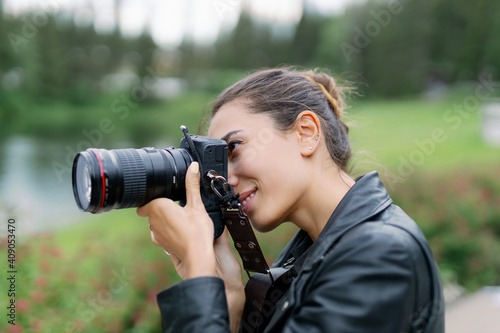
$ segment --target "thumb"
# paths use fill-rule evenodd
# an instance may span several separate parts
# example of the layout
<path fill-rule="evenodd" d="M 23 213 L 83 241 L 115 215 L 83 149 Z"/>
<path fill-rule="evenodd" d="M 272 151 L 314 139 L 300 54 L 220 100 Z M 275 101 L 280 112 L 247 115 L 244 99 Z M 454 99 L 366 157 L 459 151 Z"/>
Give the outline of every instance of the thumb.
<path fill-rule="evenodd" d="M 214 244 L 216 247 L 219 246 L 229 246 L 229 233 L 227 228 L 224 228 L 224 230 L 220 237 L 215 240 Z"/>
<path fill-rule="evenodd" d="M 187 205 L 194 207 L 203 206 L 203 204 L 200 193 L 200 183 L 199 166 L 198 162 L 192 162 L 187 171 L 186 176 L 185 182 L 186 192 L 186 199 Z"/>

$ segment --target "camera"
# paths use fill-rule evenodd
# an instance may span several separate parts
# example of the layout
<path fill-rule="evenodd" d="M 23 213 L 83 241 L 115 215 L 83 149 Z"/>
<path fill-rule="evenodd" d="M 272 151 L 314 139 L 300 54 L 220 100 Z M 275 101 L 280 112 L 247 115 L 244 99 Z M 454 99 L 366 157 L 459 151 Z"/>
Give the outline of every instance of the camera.
<path fill-rule="evenodd" d="M 183 206 L 186 200 L 185 179 L 188 167 L 195 160 L 199 161 L 201 174 L 200 187 L 201 197 L 207 212 L 214 223 L 214 238 L 220 237 L 224 229 L 224 224 L 219 203 L 219 192 L 210 177 L 214 176 L 227 178 L 227 164 L 228 158 L 227 143 L 222 140 L 201 136 L 187 134 L 187 129 L 182 127 L 185 135 L 180 142 L 179 148 L 172 147 L 161 149 L 150 147 L 138 149 L 115 149 L 111 150 L 91 148 L 77 154 L 73 162 L 72 175 L 73 192 L 79 209 L 85 212 L 98 213 L 118 209 L 136 207 L 141 206 L 156 198 L 164 197 L 177 201 Z"/>

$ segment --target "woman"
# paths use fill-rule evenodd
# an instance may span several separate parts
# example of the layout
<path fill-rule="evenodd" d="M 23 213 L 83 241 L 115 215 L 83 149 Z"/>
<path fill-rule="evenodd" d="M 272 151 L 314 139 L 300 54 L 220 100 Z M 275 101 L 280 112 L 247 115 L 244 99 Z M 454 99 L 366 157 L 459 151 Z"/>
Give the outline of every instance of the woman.
<path fill-rule="evenodd" d="M 240 266 L 230 247 L 227 232 L 213 242 L 213 225 L 203 206 L 199 192 L 199 165 L 191 163 L 186 180 L 187 206 L 181 207 L 168 199 L 157 199 L 138 209 L 138 215 L 149 218 L 152 241 L 170 254 L 178 273 L 185 281 L 160 293 L 158 297 L 165 332 L 227 332 L 231 331 L 294 332 L 444 332 L 444 310 L 439 274 L 428 245 L 416 224 L 398 207 L 394 205 L 375 171 L 355 180 L 347 172 L 351 152 L 348 140 L 348 129 L 343 120 L 342 90 L 336 86 L 334 79 L 325 74 L 284 69 L 258 71 L 223 91 L 214 103 L 208 136 L 228 141 L 228 181 L 240 195 L 245 213 L 249 216 L 255 229 L 265 233 L 289 220 L 301 229 L 283 251 L 273 266 L 294 265 L 289 271 L 290 285 L 274 306 L 251 318 L 241 318 L 246 301 Z"/>

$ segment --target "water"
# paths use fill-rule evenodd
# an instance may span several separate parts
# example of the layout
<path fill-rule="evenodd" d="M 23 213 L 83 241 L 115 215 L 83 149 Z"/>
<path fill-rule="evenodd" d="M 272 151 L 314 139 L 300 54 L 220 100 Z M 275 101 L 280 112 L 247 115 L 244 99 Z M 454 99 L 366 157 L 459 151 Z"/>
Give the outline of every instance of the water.
<path fill-rule="evenodd" d="M 20 136 L 13 136 L 0 144 L 0 210 L 2 214 L 15 218 L 18 226 L 18 234 L 31 234 L 46 231 L 73 223 L 84 218 L 74 202 L 71 181 L 70 165 L 65 161 L 68 153 L 64 148 L 68 143 Z M 60 168 L 58 176 L 54 165 L 64 166 L 64 172 Z M 2 221 L 7 219 L 2 216 Z"/>

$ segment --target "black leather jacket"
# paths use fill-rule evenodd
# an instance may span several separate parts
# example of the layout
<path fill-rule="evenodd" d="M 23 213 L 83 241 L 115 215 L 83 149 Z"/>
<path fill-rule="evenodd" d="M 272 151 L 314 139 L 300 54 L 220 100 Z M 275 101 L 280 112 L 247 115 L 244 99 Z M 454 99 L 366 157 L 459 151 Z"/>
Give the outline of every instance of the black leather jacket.
<path fill-rule="evenodd" d="M 394 205 L 375 171 L 360 178 L 338 205 L 317 240 L 313 243 L 304 231 L 299 231 L 283 251 L 273 266 L 281 266 L 292 257 L 299 256 L 293 265 L 296 275 L 288 290 L 279 300 L 274 308 L 263 315 L 270 315 L 270 323 L 261 330 L 267 332 L 405 332 L 444 332 L 444 304 L 440 276 L 429 246 L 417 225 L 398 207 Z M 165 332 L 229 332 L 227 307 L 225 298 L 223 281 L 214 277 L 202 277 L 184 281 L 158 294 L 158 300 Z M 252 323 L 243 317 L 242 330 L 247 330 Z"/>

